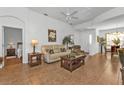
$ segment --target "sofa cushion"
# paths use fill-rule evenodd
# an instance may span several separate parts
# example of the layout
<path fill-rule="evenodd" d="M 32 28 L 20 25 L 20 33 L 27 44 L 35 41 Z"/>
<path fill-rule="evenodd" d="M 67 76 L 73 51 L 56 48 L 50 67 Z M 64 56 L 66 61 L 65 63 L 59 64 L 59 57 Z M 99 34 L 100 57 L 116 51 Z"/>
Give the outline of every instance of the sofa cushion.
<path fill-rule="evenodd" d="M 58 53 L 50 54 L 50 59 L 54 59 L 59 58 L 62 56 L 68 55 L 70 52 L 62 52 Z"/>
<path fill-rule="evenodd" d="M 60 49 L 59 48 L 55 48 L 54 51 L 54 53 L 59 53 L 60 51 Z"/>
<path fill-rule="evenodd" d="M 57 59 L 59 57 L 59 53 L 55 53 L 50 55 L 50 60 Z"/>

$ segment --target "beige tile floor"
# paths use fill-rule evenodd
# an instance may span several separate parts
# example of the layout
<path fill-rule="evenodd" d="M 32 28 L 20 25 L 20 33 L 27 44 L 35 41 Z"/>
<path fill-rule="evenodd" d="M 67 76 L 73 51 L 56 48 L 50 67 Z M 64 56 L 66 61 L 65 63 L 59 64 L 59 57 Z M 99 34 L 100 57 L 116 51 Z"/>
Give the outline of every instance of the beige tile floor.
<path fill-rule="evenodd" d="M 63 68 L 60 67 L 60 62 L 53 63 L 51 64 L 47 64 L 43 62 L 42 63 L 41 65 L 33 67 L 31 67 L 27 64 L 19 64 L 11 65 L 7 66 L 0 70 L 0 84 L 15 85 L 22 85 L 24 84 L 29 85 L 27 84 L 43 85 L 41 84 L 50 85 L 56 84 L 63 85 L 70 85 L 74 84 L 79 85 L 118 85 L 122 83 L 121 79 L 120 67 L 119 58 L 116 56 L 115 55 L 112 59 L 108 53 L 107 56 L 99 54 L 96 54 L 96 55 L 88 57 L 85 64 L 80 67 L 72 72 L 72 73 Z"/>

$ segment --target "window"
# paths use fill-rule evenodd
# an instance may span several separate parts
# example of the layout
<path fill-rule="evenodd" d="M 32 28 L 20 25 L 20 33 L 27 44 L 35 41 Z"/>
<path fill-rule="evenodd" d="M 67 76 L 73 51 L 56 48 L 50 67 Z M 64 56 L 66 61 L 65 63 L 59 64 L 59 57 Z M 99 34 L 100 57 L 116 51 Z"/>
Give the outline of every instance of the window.
<path fill-rule="evenodd" d="M 107 46 L 115 45 L 114 44 L 112 40 L 119 38 L 120 40 L 120 46 L 123 46 L 124 45 L 123 41 L 124 43 L 124 33 L 120 32 L 116 32 L 112 33 L 107 33 L 106 36 Z"/>
<path fill-rule="evenodd" d="M 90 34 L 89 37 L 89 43 L 91 46 L 92 42 L 92 34 Z"/>

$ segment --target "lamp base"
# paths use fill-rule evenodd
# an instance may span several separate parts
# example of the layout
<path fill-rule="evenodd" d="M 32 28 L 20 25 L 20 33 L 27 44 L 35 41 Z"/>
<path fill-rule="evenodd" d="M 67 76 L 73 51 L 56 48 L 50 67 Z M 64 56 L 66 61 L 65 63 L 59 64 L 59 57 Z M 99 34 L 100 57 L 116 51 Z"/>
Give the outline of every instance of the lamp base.
<path fill-rule="evenodd" d="M 35 44 L 33 47 L 33 54 L 37 53 L 35 51 Z"/>

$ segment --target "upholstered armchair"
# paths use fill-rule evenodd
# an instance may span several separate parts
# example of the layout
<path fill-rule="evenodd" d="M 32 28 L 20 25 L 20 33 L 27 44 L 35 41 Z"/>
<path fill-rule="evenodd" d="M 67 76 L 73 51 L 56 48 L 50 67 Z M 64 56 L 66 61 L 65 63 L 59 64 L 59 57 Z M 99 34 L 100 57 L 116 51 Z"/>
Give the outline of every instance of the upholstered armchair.
<path fill-rule="evenodd" d="M 74 45 L 72 48 L 72 53 L 76 53 L 78 55 L 84 55 L 84 51 L 82 49 L 81 51 L 81 46 L 79 45 Z"/>

